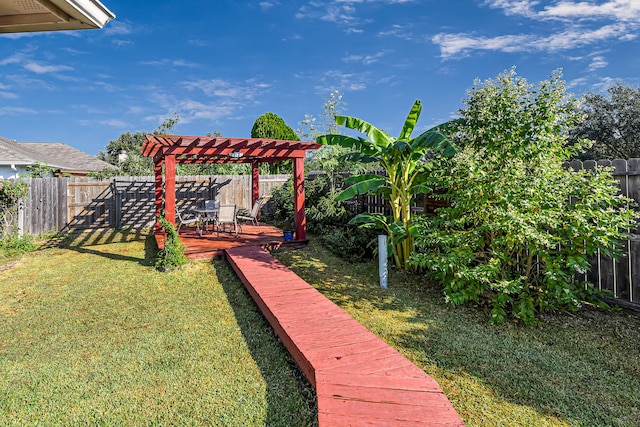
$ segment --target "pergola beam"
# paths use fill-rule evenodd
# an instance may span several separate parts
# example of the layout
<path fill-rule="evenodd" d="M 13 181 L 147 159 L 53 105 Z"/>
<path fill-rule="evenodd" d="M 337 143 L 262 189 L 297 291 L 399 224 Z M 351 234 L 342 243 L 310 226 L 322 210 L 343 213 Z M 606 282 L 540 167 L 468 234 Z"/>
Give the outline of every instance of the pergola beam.
<path fill-rule="evenodd" d="M 159 216 L 164 206 L 165 218 L 175 225 L 175 182 L 176 164 L 251 163 L 252 185 L 252 205 L 259 199 L 259 163 L 289 160 L 293 161 L 294 189 L 294 215 L 296 239 L 306 240 L 306 223 L 304 193 L 304 161 L 307 151 L 321 148 L 318 144 L 311 142 L 276 140 L 257 138 L 232 138 L 162 135 L 147 135 L 142 147 L 142 155 L 154 158 L 156 216 Z M 160 231 L 158 222 L 155 230 Z M 163 167 L 165 176 L 163 181 Z"/>

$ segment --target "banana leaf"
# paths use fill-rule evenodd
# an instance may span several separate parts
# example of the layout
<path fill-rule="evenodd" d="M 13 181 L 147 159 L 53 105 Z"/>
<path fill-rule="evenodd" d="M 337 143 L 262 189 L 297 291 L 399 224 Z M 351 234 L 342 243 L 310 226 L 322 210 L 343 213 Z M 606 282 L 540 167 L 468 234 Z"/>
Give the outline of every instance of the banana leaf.
<path fill-rule="evenodd" d="M 358 225 L 362 227 L 369 228 L 376 228 L 384 230 L 387 232 L 389 231 L 388 221 L 388 217 L 380 213 L 366 213 L 366 212 L 357 215 L 349 221 L 349 224 L 354 225 Z"/>
<path fill-rule="evenodd" d="M 358 175 L 353 175 L 348 177 L 344 179 L 344 183 L 351 185 L 363 181 L 371 179 L 380 178 L 384 178 L 383 176 L 375 174 L 362 174 Z"/>
<path fill-rule="evenodd" d="M 342 125 L 350 129 L 354 129 L 366 134 L 374 145 L 382 148 L 386 147 L 396 139 L 382 130 L 363 120 L 354 117 L 344 116 L 336 116 L 335 120 L 338 125 Z"/>
<path fill-rule="evenodd" d="M 348 161 L 364 163 L 371 163 L 379 161 L 379 157 L 374 156 L 361 153 L 362 152 L 353 151 L 355 152 L 350 152 L 339 156 L 338 159 L 341 161 Z"/>
<path fill-rule="evenodd" d="M 362 179 L 344 190 L 336 196 L 336 201 L 343 201 L 349 199 L 358 195 L 376 191 L 387 183 L 387 179 L 376 175 L 361 175 Z"/>
<path fill-rule="evenodd" d="M 414 129 L 421 112 L 422 107 L 420 100 L 416 100 L 413 105 L 406 119 L 399 137 L 398 140 L 409 140 Z"/>

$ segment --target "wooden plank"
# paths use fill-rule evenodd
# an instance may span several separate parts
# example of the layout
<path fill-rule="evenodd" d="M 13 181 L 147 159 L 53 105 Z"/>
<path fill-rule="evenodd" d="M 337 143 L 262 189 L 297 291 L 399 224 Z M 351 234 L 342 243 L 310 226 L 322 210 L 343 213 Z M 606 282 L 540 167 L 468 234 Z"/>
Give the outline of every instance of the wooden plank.
<path fill-rule="evenodd" d="M 640 304 L 640 241 L 635 239 L 630 241 L 631 277 L 631 286 L 629 298 L 630 302 Z"/>
<path fill-rule="evenodd" d="M 629 240 L 624 240 L 622 247 L 622 255 L 616 260 L 615 271 L 616 292 L 615 297 L 624 301 L 630 301 L 631 282 L 630 282 L 629 249 Z"/>

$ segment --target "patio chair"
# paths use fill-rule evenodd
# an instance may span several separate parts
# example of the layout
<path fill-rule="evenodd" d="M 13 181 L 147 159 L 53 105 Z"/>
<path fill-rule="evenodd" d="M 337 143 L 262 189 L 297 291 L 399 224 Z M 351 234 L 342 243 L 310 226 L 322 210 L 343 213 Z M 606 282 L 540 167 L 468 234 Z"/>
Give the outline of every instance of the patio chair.
<path fill-rule="evenodd" d="M 237 215 L 237 220 L 251 221 L 252 224 L 259 227 L 259 223 L 258 218 L 261 207 L 269 200 L 270 196 L 262 196 L 255 202 L 250 212 L 249 211 L 246 215 L 240 214 Z"/>
<path fill-rule="evenodd" d="M 184 225 L 186 226 L 195 224 L 197 230 L 199 230 L 198 224 L 200 220 L 196 217 L 190 218 L 185 218 L 183 217 L 178 209 L 176 209 L 176 218 L 178 223 L 177 232 L 178 233 L 180 232 L 180 228 Z"/>
<path fill-rule="evenodd" d="M 211 224 L 215 225 L 217 218 L 217 212 L 213 212 L 219 210 L 220 204 L 219 200 L 205 200 L 204 206 L 206 210 L 211 210 L 212 212 L 206 212 L 203 218 L 204 225 L 203 223 L 203 229 L 207 224 Z"/>
<path fill-rule="evenodd" d="M 219 236 L 221 228 L 226 229 L 226 225 L 230 225 L 234 228 L 231 229 L 235 232 L 237 238 L 239 232 L 239 228 L 236 217 L 236 205 L 221 205 L 219 208 L 216 224 L 217 232 L 218 236 Z"/>

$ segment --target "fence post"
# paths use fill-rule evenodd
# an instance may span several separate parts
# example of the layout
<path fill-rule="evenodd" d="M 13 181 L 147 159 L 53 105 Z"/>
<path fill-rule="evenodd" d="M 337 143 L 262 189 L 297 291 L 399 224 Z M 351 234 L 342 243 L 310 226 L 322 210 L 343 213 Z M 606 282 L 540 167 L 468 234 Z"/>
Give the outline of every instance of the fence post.
<path fill-rule="evenodd" d="M 111 185 L 112 187 L 112 192 L 114 200 L 115 220 L 115 229 L 122 229 L 122 198 L 120 192 L 118 192 L 118 187 L 116 178 L 114 178 Z"/>
<path fill-rule="evenodd" d="M 25 211 L 24 200 L 23 198 L 19 198 L 18 203 L 18 237 L 22 237 L 24 233 L 24 219 Z"/>

